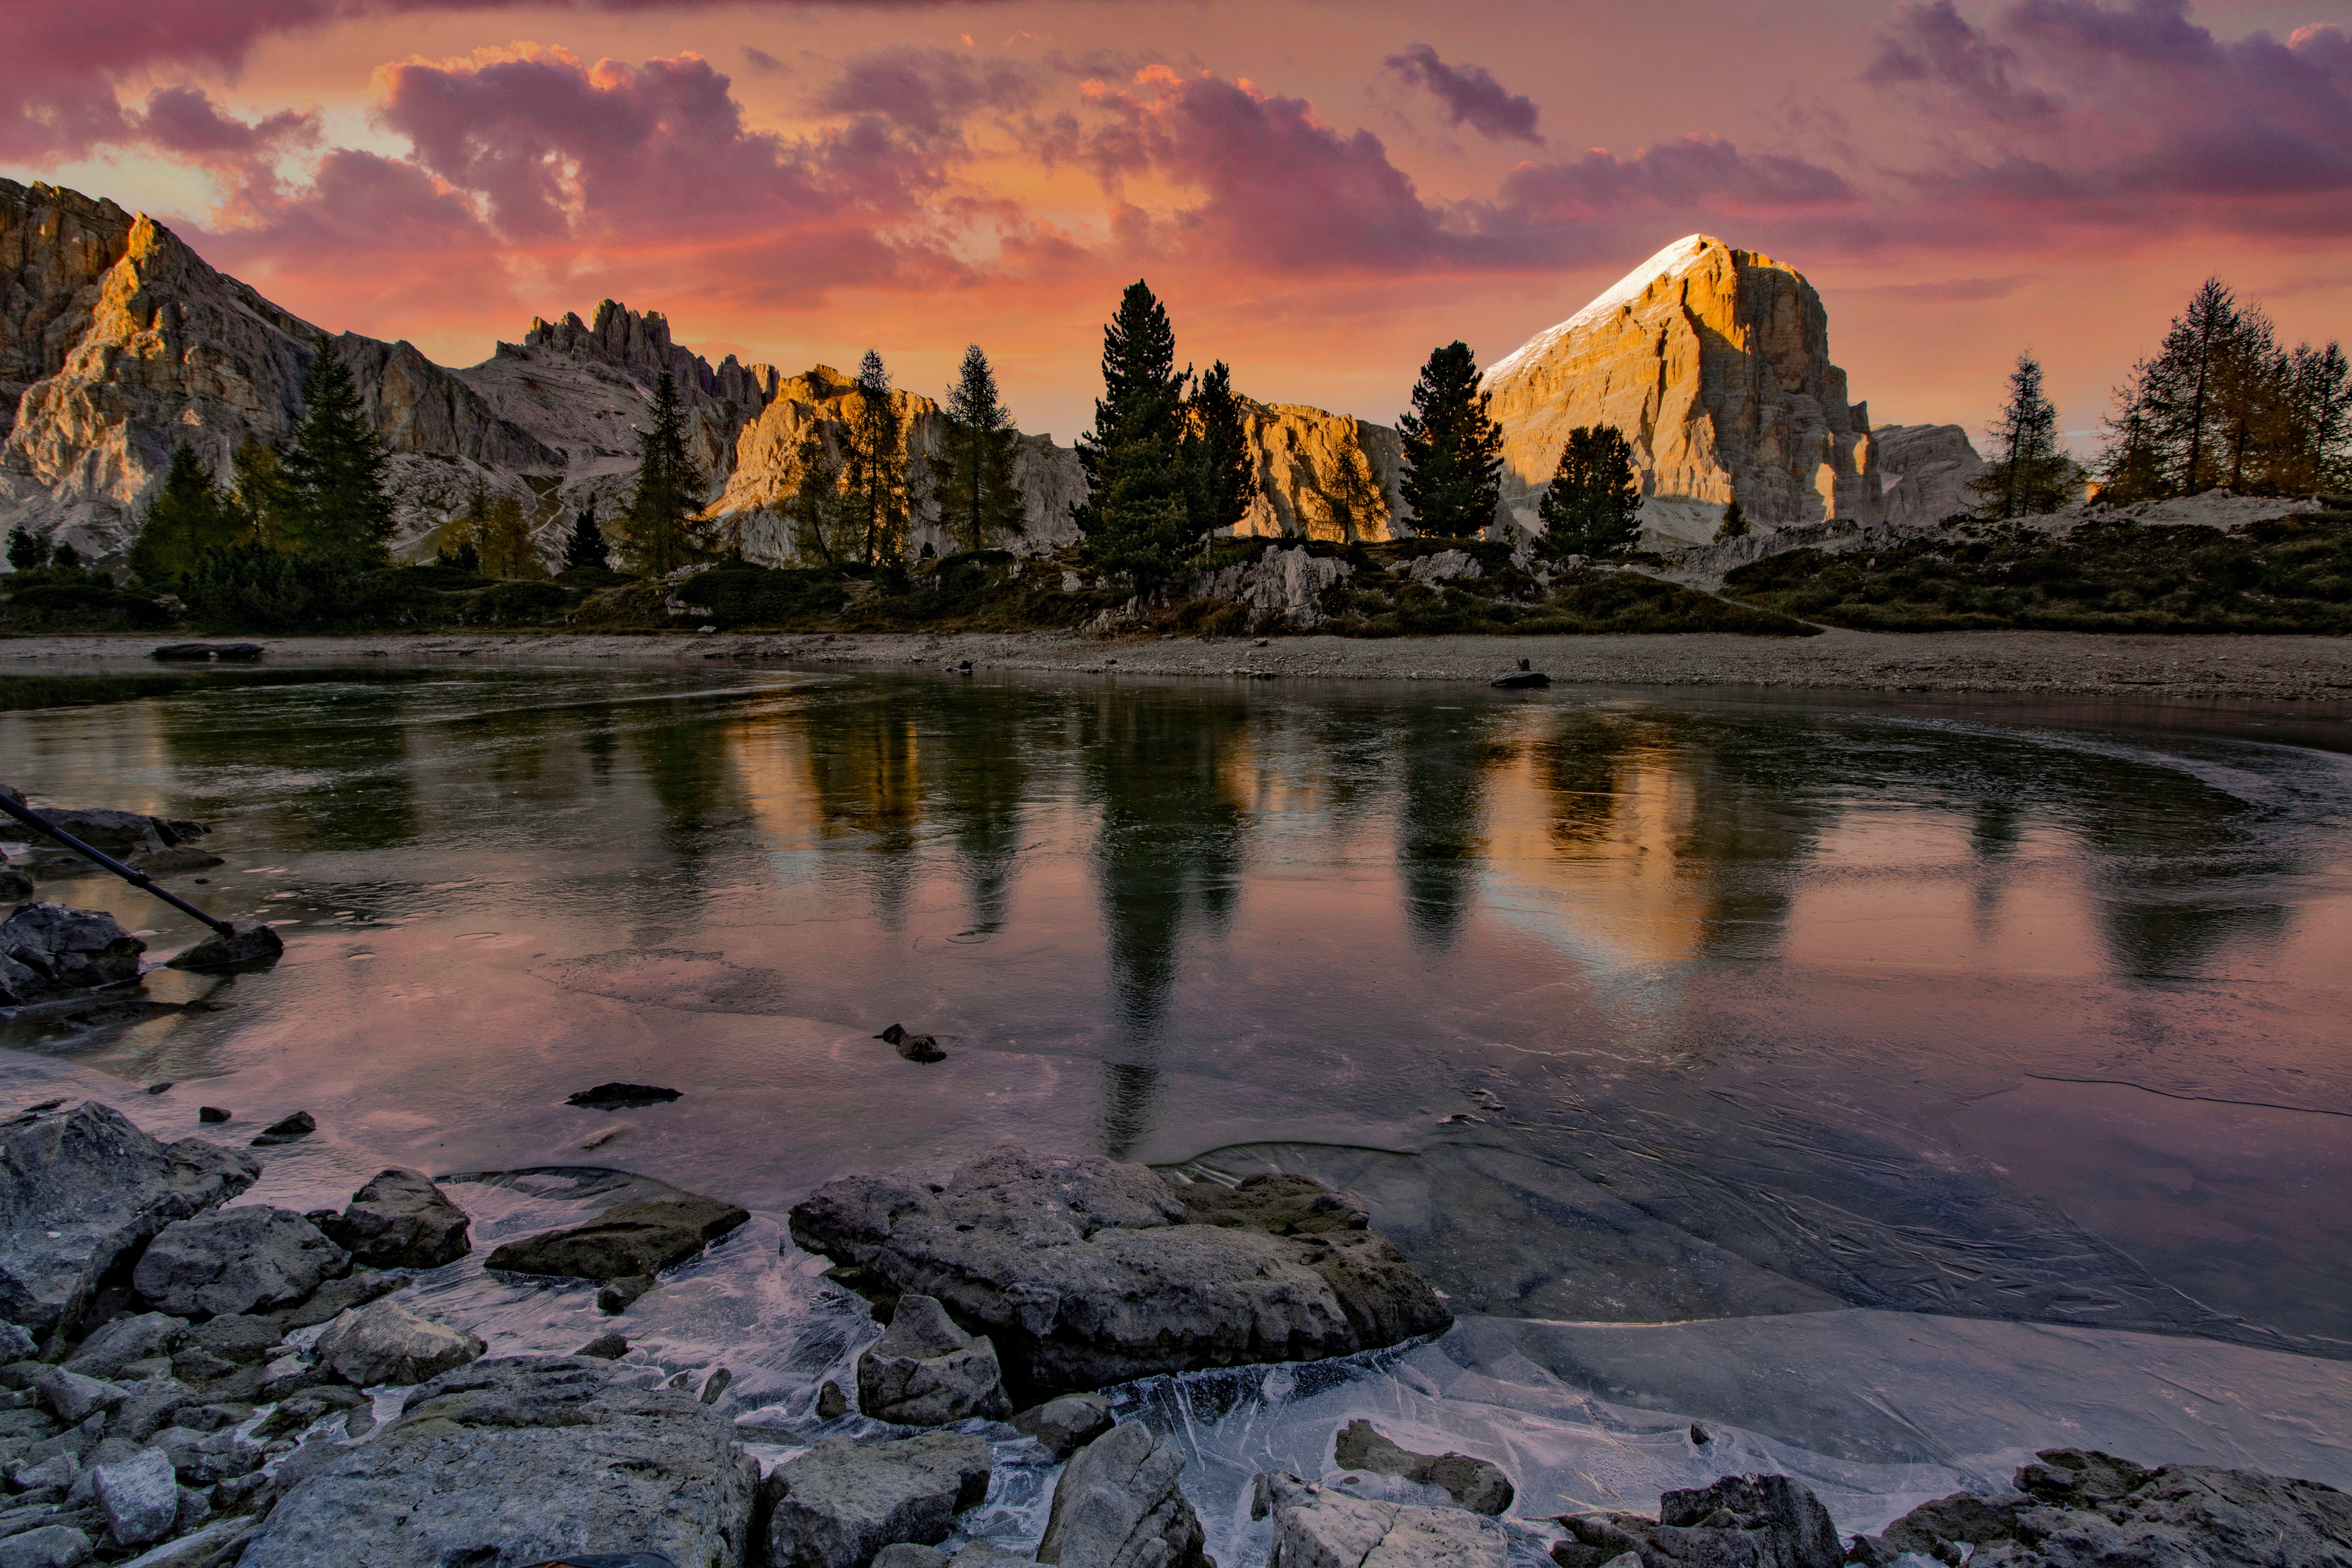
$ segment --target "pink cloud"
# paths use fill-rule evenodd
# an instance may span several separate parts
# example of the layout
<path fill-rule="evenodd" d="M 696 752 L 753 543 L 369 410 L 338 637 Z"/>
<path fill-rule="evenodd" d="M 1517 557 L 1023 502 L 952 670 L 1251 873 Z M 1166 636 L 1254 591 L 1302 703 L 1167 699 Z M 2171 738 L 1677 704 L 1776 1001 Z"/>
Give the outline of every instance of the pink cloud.
<path fill-rule="evenodd" d="M 1545 140 L 1536 130 L 1538 110 L 1528 97 L 1509 93 L 1489 71 L 1476 65 L 1448 66 L 1431 45 L 1417 42 L 1383 63 L 1409 84 L 1425 87 L 1444 105 L 1448 125 L 1468 125 L 1490 141 L 1515 139 L 1540 145 Z"/>

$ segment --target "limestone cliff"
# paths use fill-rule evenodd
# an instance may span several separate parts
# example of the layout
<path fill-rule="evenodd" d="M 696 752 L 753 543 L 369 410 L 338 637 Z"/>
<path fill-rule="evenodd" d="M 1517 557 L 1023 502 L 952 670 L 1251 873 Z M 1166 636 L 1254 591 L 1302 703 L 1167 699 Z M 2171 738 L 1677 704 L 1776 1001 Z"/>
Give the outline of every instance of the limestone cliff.
<path fill-rule="evenodd" d="M 1869 522 L 1885 516 L 1865 405 L 1850 402 L 1845 374 L 1828 360 L 1826 310 L 1804 277 L 1781 263 L 1705 236 L 1690 236 L 1662 250 L 1568 320 L 1538 334 L 1487 370 L 1483 382 L 1505 434 L 1505 504 L 1528 527 L 1571 427 L 1612 425 L 1631 440 L 1644 492 L 1644 525 L 1668 538 L 1709 539 L 1727 503 L 1738 499 L 1750 522 L 1771 528 L 1837 518 Z"/>
<path fill-rule="evenodd" d="M 1956 513 L 1973 512 L 1977 503 L 1966 488 L 1985 466 L 1962 427 L 1956 425 L 1927 426 L 1880 426 L 1872 431 L 1886 521 L 1907 526 L 1931 526 Z"/>
<path fill-rule="evenodd" d="M 1395 537 L 1396 521 L 1404 508 L 1397 489 L 1402 468 L 1402 447 L 1396 430 L 1297 404 L 1261 404 L 1245 398 L 1242 400 L 1244 426 L 1255 460 L 1261 492 L 1251 511 L 1234 531 L 1244 536 L 1297 536 L 1333 541 L 1383 541 Z"/>

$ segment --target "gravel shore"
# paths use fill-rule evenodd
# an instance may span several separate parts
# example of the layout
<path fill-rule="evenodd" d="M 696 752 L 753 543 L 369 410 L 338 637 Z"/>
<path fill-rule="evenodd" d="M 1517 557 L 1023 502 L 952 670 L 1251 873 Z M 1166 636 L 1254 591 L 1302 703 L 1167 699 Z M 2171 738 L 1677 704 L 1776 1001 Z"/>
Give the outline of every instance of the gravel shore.
<path fill-rule="evenodd" d="M 574 636 L 547 634 L 257 638 L 274 663 L 357 659 L 679 662 L 708 659 L 772 660 L 800 666 L 880 668 L 971 663 L 975 670 L 1273 679 L 1317 679 L 1485 682 L 1527 660 L 1557 682 L 1596 685 L 2189 697 L 2352 703 L 2352 637 L 2126 636 L 2024 632 L 1893 634 L 1832 630 L 1806 639 L 1690 634 L 1577 637 L 1461 636 L 1373 640 L 1307 636 L 1265 638 L 1101 638 L 1075 633 Z M 0 673 L 47 671 L 144 657 L 161 639 L 152 637 L 23 637 L 0 641 Z"/>

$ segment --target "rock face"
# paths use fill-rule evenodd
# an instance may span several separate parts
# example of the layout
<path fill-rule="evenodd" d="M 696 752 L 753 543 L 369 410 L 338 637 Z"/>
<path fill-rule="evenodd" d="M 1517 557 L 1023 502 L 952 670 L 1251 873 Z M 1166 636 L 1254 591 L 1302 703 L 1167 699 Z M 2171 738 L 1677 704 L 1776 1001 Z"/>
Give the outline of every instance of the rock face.
<path fill-rule="evenodd" d="M 1443 1489 L 1471 1511 L 1492 1516 L 1503 1513 L 1513 1501 L 1516 1490 L 1504 1472 L 1491 1462 L 1454 1452 L 1433 1457 L 1406 1450 L 1379 1432 L 1370 1420 L 1357 1419 L 1341 1430 L 1335 1441 L 1334 1461 L 1342 1468 L 1374 1471 Z"/>
<path fill-rule="evenodd" d="M 1847 1557 L 1867 1565 L 1893 1564 L 1906 1552 L 1937 1561 L 1954 1561 L 1960 1542 L 1974 1546 L 1968 1562 L 1993 1568 L 2155 1568 L 2172 1563 L 2233 1563 L 2341 1568 L 2352 1565 L 2352 1497 L 2317 1483 L 2217 1468 L 2172 1465 L 2151 1470 L 2096 1451 L 2047 1450 L 2015 1474 L 2016 1491 L 1986 1497 L 1961 1493 L 1921 1506 L 1874 1538 L 1857 1537 Z"/>
<path fill-rule="evenodd" d="M 178 1316 L 242 1314 L 300 1301 L 325 1281 L 348 1273 L 351 1258 L 303 1216 L 288 1210 L 254 1206 L 208 1213 L 171 1224 L 154 1237 L 132 1274 L 132 1284 L 141 1295 L 165 1311 Z"/>
<path fill-rule="evenodd" d="M 1274 1542 L 1267 1568 L 1504 1568 L 1509 1552 L 1502 1529 L 1488 1519 L 1448 1509 L 1429 1508 L 1349 1497 L 1282 1471 L 1259 1476 L 1253 1505 L 1253 1518 L 1274 1517 Z M 1766 1561 L 1757 1559 L 1754 1568 L 1768 1568 Z"/>
<path fill-rule="evenodd" d="M 922 1295 L 901 1296 L 886 1334 L 860 1356 L 856 1367 L 860 1412 L 877 1420 L 910 1426 L 940 1426 L 975 1416 L 1001 1418 L 1010 1413 L 994 1350 L 988 1338 L 970 1335 L 956 1326 L 937 1300 Z"/>
<path fill-rule="evenodd" d="M 1248 629 L 1254 633 L 1279 625 L 1301 630 L 1318 626 L 1328 618 L 1323 603 L 1326 593 L 1352 574 L 1354 568 L 1346 561 L 1311 555 L 1305 548 L 1268 550 L 1254 563 L 1243 563 L 1195 576 L 1185 590 L 1193 598 L 1230 598 L 1248 607 Z"/>
<path fill-rule="evenodd" d="M 936 1297 L 962 1321 L 983 1324 L 1011 1374 L 1042 1390 L 1089 1388 L 1167 1371 L 1349 1354 L 1447 1328 L 1452 1316 L 1387 1238 L 1355 1227 L 1303 1237 L 1193 1222 L 1179 1189 L 1145 1168 L 1093 1156 L 1044 1157 L 1006 1146 L 969 1162 L 936 1188 L 898 1176 L 852 1175 L 825 1184 L 790 1215 L 794 1242 L 859 1271 L 868 1287 Z"/>
<path fill-rule="evenodd" d="M 1244 432 L 1255 459 L 1261 492 L 1234 531 L 1238 536 L 1297 536 L 1336 542 L 1383 542 L 1398 536 L 1398 521 L 1406 510 L 1398 487 L 1402 469 L 1402 443 L 1397 430 L 1302 405 L 1262 403 L 1241 398 Z"/>
<path fill-rule="evenodd" d="M 329 1238 L 350 1252 L 354 1262 L 366 1267 L 433 1268 L 454 1261 L 469 1251 L 468 1219 L 427 1176 L 413 1170 L 392 1168 L 382 1172 L 356 1192 L 341 1215 L 320 1226 Z"/>
<path fill-rule="evenodd" d="M 1570 1538 L 1553 1546 L 1552 1556 L 1560 1568 L 1612 1568 L 1628 1552 L 1640 1563 L 1689 1563 L 1694 1568 L 1838 1568 L 1846 1559 L 1826 1510 L 1803 1484 L 1781 1474 L 1725 1477 L 1707 1487 L 1663 1493 L 1657 1520 L 1633 1514 L 1581 1515 L 1560 1518 Z"/>
<path fill-rule="evenodd" d="M 1183 1458 L 1140 1423 L 1125 1423 L 1076 1453 L 1056 1482 L 1048 1524 L 1037 1551 L 1038 1563 L 1077 1568 L 1205 1568 L 1204 1536 L 1194 1509 L 1179 1487 Z"/>
<path fill-rule="evenodd" d="M 0 1005 L 13 1005 L 71 995 L 85 988 L 120 984 L 137 979 L 139 957 L 146 946 L 105 913 L 73 910 L 53 901 L 40 900 L 19 907 L 0 927 Z"/>
<path fill-rule="evenodd" d="M 144 1448 L 130 1458 L 110 1465 L 101 1464 L 95 1468 L 95 1489 L 109 1521 L 110 1537 L 116 1545 L 127 1548 L 145 1546 L 171 1531 L 179 1511 L 180 1500 L 176 1478 L 168 1456 L 157 1448 Z"/>
<path fill-rule="evenodd" d="M 902 1542 L 931 1546 L 947 1537 L 955 1514 L 978 1504 L 986 1494 L 991 1469 L 987 1443 L 974 1436 L 935 1432 L 908 1440 L 864 1446 L 835 1437 L 778 1467 L 761 1486 L 770 1520 L 766 1542 L 770 1568 L 864 1568 L 884 1546 Z"/>
<path fill-rule="evenodd" d="M 1564 322 L 1542 331 L 1486 371 L 1483 383 L 1505 435 L 1505 505 L 1528 528 L 1571 427 L 1612 425 L 1632 442 L 1643 493 L 1645 527 L 1689 542 L 1711 539 L 1726 504 L 1737 499 L 1751 523 L 1769 528 L 1839 518 L 1874 523 L 1886 515 L 1865 405 L 1850 401 L 1845 374 L 1828 361 L 1826 312 L 1814 289 L 1792 268 L 1696 234 L 1665 247 Z"/>
<path fill-rule="evenodd" d="M 747 1211 L 718 1200 L 690 1195 L 680 1199 L 656 1199 L 616 1205 L 586 1224 L 501 1245 L 487 1259 L 488 1268 L 520 1273 L 614 1280 L 649 1276 L 694 1257 L 709 1243 L 749 1221 Z"/>
<path fill-rule="evenodd" d="M 479 1337 L 423 1318 L 393 1300 L 383 1300 L 362 1309 L 346 1311 L 320 1337 L 316 1347 L 319 1360 L 356 1387 L 415 1384 L 452 1371 L 483 1355 L 487 1346 Z"/>
<path fill-rule="evenodd" d="M 73 1323 L 100 1279 L 132 1250 L 167 1226 L 236 1195 L 258 1178 L 259 1167 L 249 1156 L 192 1139 L 162 1145 L 110 1108 L 87 1101 L 68 1110 L 23 1115 L 0 1124 L 0 1315 L 41 1335 Z"/>
<path fill-rule="evenodd" d="M 1986 466 L 1960 426 L 1888 426 L 1872 430 L 1886 521 L 1906 526 L 1929 526 L 1957 513 L 1973 512 L 1977 503 L 1966 487 Z"/>
<path fill-rule="evenodd" d="M 571 1553 L 630 1550 L 658 1554 L 679 1565 L 741 1563 L 749 1547 L 758 1466 L 738 1447 L 730 1426 L 685 1391 L 618 1387 L 607 1363 L 563 1357 L 488 1359 L 436 1378 L 410 1395 L 402 1415 L 362 1447 L 333 1450 L 289 1491 L 239 1560 L 244 1568 L 304 1568 L 322 1563 L 366 1563 L 373 1568 L 444 1568 L 451 1563 L 510 1565 L 566 1561 Z"/>

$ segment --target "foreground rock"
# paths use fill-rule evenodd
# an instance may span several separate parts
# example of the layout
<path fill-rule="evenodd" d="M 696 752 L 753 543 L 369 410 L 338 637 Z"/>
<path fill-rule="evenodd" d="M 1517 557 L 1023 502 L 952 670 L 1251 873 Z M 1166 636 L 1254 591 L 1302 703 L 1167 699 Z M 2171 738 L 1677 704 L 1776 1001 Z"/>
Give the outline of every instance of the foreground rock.
<path fill-rule="evenodd" d="M 452 1371 L 480 1357 L 488 1347 L 478 1337 L 422 1317 L 393 1300 L 385 1300 L 341 1314 L 316 1342 L 318 1361 L 357 1387 L 416 1384 Z"/>
<path fill-rule="evenodd" d="M 1558 1521 L 1570 1531 L 1570 1539 L 1554 1545 L 1551 1554 L 1560 1568 L 1612 1568 L 1619 1558 L 1632 1552 L 1641 1563 L 1690 1563 L 1696 1568 L 1755 1564 L 1759 1568 L 1839 1568 L 1845 1559 L 1827 1510 L 1803 1484 L 1781 1474 L 1725 1477 L 1707 1487 L 1663 1493 L 1657 1520 L 1632 1513 L 1563 1517 Z"/>
<path fill-rule="evenodd" d="M 39 1335 L 74 1325 L 101 1278 L 166 1226 L 210 1208 L 249 1187 L 260 1173 L 251 1157 L 194 1139 L 162 1145 L 110 1108 L 86 1101 L 68 1110 L 21 1116 L 0 1124 L 0 1316 Z"/>
<path fill-rule="evenodd" d="M 320 1226 L 329 1238 L 350 1252 L 354 1263 L 373 1268 L 434 1268 L 454 1261 L 469 1251 L 469 1218 L 428 1178 L 415 1170 L 390 1168 L 380 1173 L 356 1192 L 340 1216 L 321 1221 Z"/>
<path fill-rule="evenodd" d="M 1448 1509 L 1428 1508 L 1351 1497 L 1278 1471 L 1258 1477 L 1252 1511 L 1253 1519 L 1274 1518 L 1274 1540 L 1267 1568 L 1504 1568 L 1508 1553 L 1502 1528 L 1484 1517 Z M 1723 1559 L 1722 1568 L 1791 1568 L 1772 1559 Z"/>
<path fill-rule="evenodd" d="M 1058 1460 L 1108 1431 L 1116 1424 L 1108 1400 L 1094 1393 L 1079 1393 L 1062 1395 L 1013 1415 L 1010 1422 L 1016 1429 L 1037 1439 Z"/>
<path fill-rule="evenodd" d="M 265 921 L 232 920 L 230 934 L 213 933 L 201 942 L 168 961 L 166 967 L 187 970 L 224 967 L 239 963 L 266 962 L 283 954 L 283 941 Z"/>
<path fill-rule="evenodd" d="M 0 927 L 0 1005 L 18 1005 L 74 995 L 87 989 L 136 980 L 143 944 L 105 913 L 76 910 L 50 900 L 38 900 L 17 909 Z"/>
<path fill-rule="evenodd" d="M 1452 1316 L 1387 1238 L 1349 1226 L 1303 1235 L 1265 1228 L 1307 1222 L 1325 1197 L 1345 1199 L 1326 1187 L 1220 1215 L 1220 1223 L 1196 1223 L 1181 1189 L 1145 1168 L 1093 1156 L 1044 1157 L 1004 1147 L 969 1162 L 936 1189 L 900 1176 L 856 1175 L 827 1184 L 791 1213 L 793 1240 L 845 1266 L 846 1281 L 870 1291 L 932 1295 L 961 1320 L 983 1324 L 1008 1373 L 1042 1390 L 1091 1388 L 1162 1372 L 1349 1354 L 1445 1329 Z"/>
<path fill-rule="evenodd" d="M 873 1418 L 899 1425 L 940 1426 L 971 1417 L 1002 1418 L 1012 1411 L 1002 1386 L 999 1364 L 990 1340 L 968 1334 L 954 1324 L 938 1300 L 920 1294 L 901 1297 L 886 1334 L 860 1356 L 856 1365 L 860 1411 Z"/>
<path fill-rule="evenodd" d="M 770 1518 L 766 1542 L 771 1568 L 864 1568 L 883 1547 L 898 1542 L 934 1545 L 950 1533 L 954 1515 L 979 1503 L 986 1493 L 991 1469 L 987 1443 L 970 1435 L 934 1433 L 907 1440 L 860 1447 L 840 1437 L 821 1442 L 814 1449 L 781 1466 L 762 1483 L 762 1500 Z"/>
<path fill-rule="evenodd" d="M 1193 1508 L 1178 1485 L 1184 1467 L 1181 1456 L 1140 1423 L 1125 1423 L 1078 1451 L 1058 1479 L 1037 1562 L 1076 1568 L 1207 1568 L 1203 1533 Z"/>
<path fill-rule="evenodd" d="M 350 1257 L 302 1215 L 288 1210 L 256 1206 L 205 1214 L 170 1225 L 154 1237 L 132 1274 L 132 1284 L 141 1295 L 165 1312 L 180 1316 L 247 1313 L 300 1302 L 326 1281 L 349 1272 Z"/>
<path fill-rule="evenodd" d="M 567 1096 L 566 1104 L 575 1107 L 599 1110 L 636 1109 L 675 1101 L 681 1097 L 681 1091 L 657 1086 L 611 1082 Z"/>
<path fill-rule="evenodd" d="M 1893 1564 L 1906 1552 L 1946 1563 L 1958 1558 L 1960 1544 L 1974 1547 L 1967 1562 L 1983 1568 L 2167 1568 L 2172 1564 L 2262 1564 L 2268 1568 L 2345 1568 L 2352 1563 L 2352 1497 L 2321 1484 L 2221 1468 L 2172 1466 L 2151 1469 L 2095 1451 L 2047 1450 L 2015 1473 L 2015 1491 L 1990 1496 L 1959 1494 L 1921 1506 L 1874 1538 L 1856 1537 L 1848 1556 L 1865 1565 Z"/>
<path fill-rule="evenodd" d="M 677 1199 L 657 1199 L 618 1205 L 585 1224 L 505 1244 L 491 1253 L 486 1267 L 518 1273 L 614 1281 L 651 1276 L 696 1256 L 711 1241 L 727 1235 L 748 1221 L 748 1211 L 718 1200 L 689 1194 Z"/>
<path fill-rule="evenodd" d="M 330 1563 L 366 1563 L 371 1568 L 445 1568 L 449 1563 L 520 1564 L 567 1561 L 567 1554 L 623 1550 L 658 1553 L 679 1566 L 740 1563 L 749 1548 L 758 1466 L 739 1449 L 729 1426 L 684 1391 L 615 1387 L 607 1363 L 561 1357 L 493 1359 L 440 1376 L 411 1394 L 401 1416 L 362 1447 L 333 1451 L 287 1493 L 238 1561 L 242 1568 L 305 1568 Z"/>
<path fill-rule="evenodd" d="M 1491 1516 L 1501 1515 L 1514 1500 L 1515 1488 L 1501 1469 L 1488 1461 L 1456 1453 L 1431 1457 L 1405 1450 L 1379 1432 L 1370 1420 L 1352 1420 L 1335 1439 L 1335 1461 L 1340 1468 L 1391 1475 L 1418 1483 L 1440 1487 L 1472 1511 Z"/>

